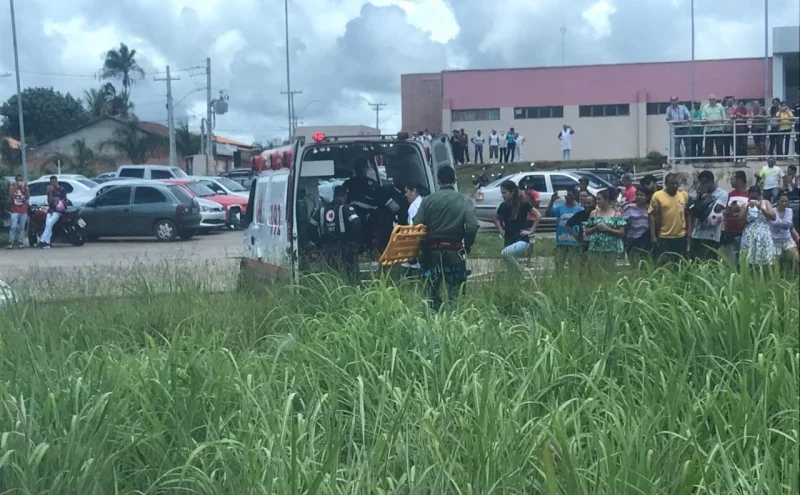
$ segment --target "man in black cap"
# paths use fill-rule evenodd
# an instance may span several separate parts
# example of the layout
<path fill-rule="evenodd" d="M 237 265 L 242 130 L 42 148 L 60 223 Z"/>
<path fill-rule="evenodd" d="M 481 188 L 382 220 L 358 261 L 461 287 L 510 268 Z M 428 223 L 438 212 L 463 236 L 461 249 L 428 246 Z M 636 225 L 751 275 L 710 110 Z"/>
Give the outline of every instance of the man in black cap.
<path fill-rule="evenodd" d="M 426 225 L 427 237 L 423 244 L 422 264 L 429 287 L 432 309 L 438 310 L 442 304 L 440 292 L 442 280 L 446 282 L 449 302 L 454 302 L 463 288 L 467 278 L 466 257 L 475 241 L 479 226 L 471 201 L 454 189 L 456 180 L 455 171 L 452 167 L 441 167 L 436 174 L 440 189 L 423 200 L 412 223 Z"/>

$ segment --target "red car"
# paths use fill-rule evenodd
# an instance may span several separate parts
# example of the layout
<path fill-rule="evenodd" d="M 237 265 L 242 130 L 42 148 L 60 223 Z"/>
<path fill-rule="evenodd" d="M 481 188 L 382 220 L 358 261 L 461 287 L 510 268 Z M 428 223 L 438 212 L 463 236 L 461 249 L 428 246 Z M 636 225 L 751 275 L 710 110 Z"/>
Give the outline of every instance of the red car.
<path fill-rule="evenodd" d="M 225 211 L 226 217 L 226 226 L 235 229 L 241 228 L 241 222 L 247 210 L 248 199 L 237 195 L 226 195 L 216 193 L 206 186 L 196 181 L 187 179 L 165 179 L 160 181 L 169 184 L 176 184 L 181 186 L 185 189 L 194 197 L 200 197 L 217 203 L 221 205 Z"/>

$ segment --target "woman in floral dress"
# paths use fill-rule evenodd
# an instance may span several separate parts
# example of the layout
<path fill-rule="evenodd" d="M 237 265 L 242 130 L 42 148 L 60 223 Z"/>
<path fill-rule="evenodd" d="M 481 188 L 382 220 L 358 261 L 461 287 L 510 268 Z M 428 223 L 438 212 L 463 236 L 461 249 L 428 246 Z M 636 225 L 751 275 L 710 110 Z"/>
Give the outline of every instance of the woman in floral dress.
<path fill-rule="evenodd" d="M 762 192 L 759 186 L 752 186 L 749 190 L 749 199 L 746 210 L 746 225 L 742 236 L 741 247 L 742 254 L 746 254 L 749 264 L 759 266 L 767 266 L 772 264 L 775 256 L 775 249 L 770 229 L 770 222 L 777 218 L 770 202 L 763 199 Z"/>
<path fill-rule="evenodd" d="M 598 192 L 597 197 L 597 208 L 591 212 L 589 219 L 584 223 L 584 232 L 591 235 L 588 250 L 590 262 L 607 271 L 611 270 L 615 267 L 617 258 L 624 252 L 624 241 L 626 221 L 620 212 L 614 208 L 613 201 L 617 196 L 617 192 L 612 189 L 606 189 Z"/>

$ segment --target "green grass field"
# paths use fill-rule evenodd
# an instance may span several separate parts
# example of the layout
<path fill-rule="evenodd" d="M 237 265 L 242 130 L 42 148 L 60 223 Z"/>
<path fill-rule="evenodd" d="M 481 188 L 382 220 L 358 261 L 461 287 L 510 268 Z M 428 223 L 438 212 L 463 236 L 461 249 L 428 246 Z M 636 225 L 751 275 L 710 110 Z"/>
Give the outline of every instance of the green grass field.
<path fill-rule="evenodd" d="M 128 297 L 49 302 L 23 301 L 0 311 L 0 493 L 77 495 L 122 493 L 273 494 L 672 494 L 793 493 L 798 483 L 799 296 L 797 282 L 734 274 L 714 266 L 692 266 L 676 274 L 658 270 L 642 276 L 592 278 L 576 272 L 522 282 L 503 279 L 471 284 L 459 306 L 436 315 L 429 312 L 415 285 L 374 282 L 356 290 L 322 277 L 309 278 L 295 289 L 275 287 L 248 293 L 203 293 L 190 284 L 168 294 L 153 293 L 144 285 L 127 284 Z"/>

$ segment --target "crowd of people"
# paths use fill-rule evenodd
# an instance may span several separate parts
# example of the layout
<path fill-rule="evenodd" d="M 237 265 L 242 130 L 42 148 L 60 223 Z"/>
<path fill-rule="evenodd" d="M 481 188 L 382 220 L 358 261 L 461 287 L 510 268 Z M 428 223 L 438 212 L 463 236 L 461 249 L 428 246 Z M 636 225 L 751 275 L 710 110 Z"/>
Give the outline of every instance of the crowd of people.
<path fill-rule="evenodd" d="M 736 264 L 743 255 L 751 266 L 768 267 L 779 261 L 800 275 L 800 235 L 798 231 L 798 209 L 800 205 L 800 187 L 796 165 L 789 165 L 786 175 L 772 158 L 756 176 L 753 185 L 749 186 L 745 171 L 736 171 L 730 180 L 731 190 L 720 188 L 712 171 L 701 171 L 692 193 L 679 186 L 679 177 L 673 173 L 665 175 L 663 188 L 658 187 L 654 175 L 645 176 L 636 187 L 629 174 L 622 177 L 622 189 L 608 188 L 591 195 L 583 182 L 576 190 L 567 191 L 564 204 L 555 205 L 560 195 L 553 194 L 544 214 L 556 218 L 555 266 L 560 271 L 565 265 L 577 263 L 588 269 L 612 270 L 621 258 L 626 257 L 632 266 L 639 266 L 641 261 L 650 260 L 659 265 L 674 264 L 681 259 L 710 260 L 728 260 Z M 501 186 L 503 202 L 497 209 L 495 221 L 504 239 L 502 256 L 512 271 L 519 272 L 518 257 L 529 250 L 539 219 L 533 204 L 513 181 L 505 181 Z"/>
<path fill-rule="evenodd" d="M 752 140 L 755 156 L 773 155 L 783 157 L 789 157 L 793 130 L 795 135 L 794 146 L 794 155 L 800 155 L 800 116 L 800 90 L 793 111 L 787 102 L 774 97 L 769 108 L 765 108 L 758 100 L 750 102 L 743 99 L 738 100 L 733 96 L 726 96 L 720 102 L 714 94 L 709 95 L 708 103 L 703 105 L 698 101 L 693 102 L 691 110 L 679 102 L 678 97 L 673 96 L 665 112 L 666 119 L 672 127 L 673 142 L 671 156 L 678 159 L 685 158 L 714 157 L 718 160 L 729 161 L 733 160 L 742 161 L 749 155 L 749 144 Z"/>

